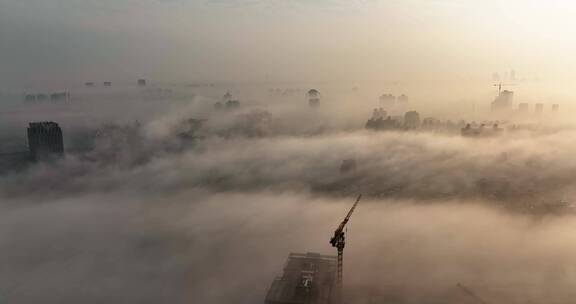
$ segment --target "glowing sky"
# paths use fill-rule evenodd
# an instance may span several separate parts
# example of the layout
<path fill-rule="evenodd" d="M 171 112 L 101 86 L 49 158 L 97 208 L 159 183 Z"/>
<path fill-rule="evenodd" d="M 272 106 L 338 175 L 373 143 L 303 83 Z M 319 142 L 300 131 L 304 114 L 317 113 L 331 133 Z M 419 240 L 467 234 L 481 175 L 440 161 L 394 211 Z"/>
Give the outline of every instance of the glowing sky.
<path fill-rule="evenodd" d="M 231 80 L 238 81 L 283 80 L 336 80 L 425 79 L 490 78 L 493 72 L 516 69 L 522 77 L 541 77 L 547 79 L 569 79 L 576 68 L 574 57 L 576 53 L 576 4 L 571 1 L 486 0 L 482 1 L 412 0 L 392 1 L 286 0 L 201 0 L 0 0 L 0 81 L 6 84 L 35 83 L 89 79 L 132 80 L 136 75 L 167 81 Z"/>

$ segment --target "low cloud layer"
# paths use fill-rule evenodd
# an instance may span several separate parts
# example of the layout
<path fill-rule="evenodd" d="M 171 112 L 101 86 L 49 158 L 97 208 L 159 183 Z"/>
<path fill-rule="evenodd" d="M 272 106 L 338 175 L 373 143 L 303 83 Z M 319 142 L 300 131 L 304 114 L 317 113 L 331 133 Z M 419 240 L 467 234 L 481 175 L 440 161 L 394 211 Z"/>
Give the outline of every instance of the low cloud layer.
<path fill-rule="evenodd" d="M 573 297 L 570 286 L 575 282 L 573 236 L 574 217 L 572 205 L 576 146 L 565 139 L 574 137 L 574 130 L 568 127 L 508 132 L 496 137 L 466 138 L 451 133 L 419 132 L 370 132 L 361 129 L 361 120 L 355 120 L 356 128 L 343 117 L 331 117 L 331 110 L 305 113 L 291 106 L 249 107 L 236 111 L 216 112 L 208 99 L 143 121 L 111 124 L 97 128 L 90 151 L 69 154 L 59 162 L 36 164 L 0 177 L 0 267 L 0 298 L 9 303 L 249 303 L 262 302 L 272 279 L 281 274 L 284 261 L 290 252 L 335 253 L 327 241 L 358 193 L 365 195 L 348 228 L 345 267 L 346 296 L 350 303 L 425 303 L 467 303 L 470 299 L 456 284 L 462 284 L 490 303 L 564 303 Z M 355 159 L 356 168 L 341 173 L 342 161 Z"/>
<path fill-rule="evenodd" d="M 144 196 L 132 194 L 82 195 L 63 199 L 34 202 L 18 201 L 19 205 L 2 206 L 2 295 L 6 302 L 85 303 L 119 302 L 126 303 L 248 303 L 261 302 L 272 279 L 279 274 L 288 253 L 313 251 L 331 254 L 333 249 L 327 244 L 331 233 L 352 202 L 349 198 L 335 200 L 291 193 L 225 194 L 197 191 L 180 191 L 165 195 Z M 474 203 L 462 205 L 458 202 L 436 202 L 432 205 L 415 204 L 407 201 L 367 200 L 361 203 L 349 226 L 345 265 L 347 294 L 355 304 L 394 296 L 404 304 L 438 299 L 459 304 L 468 300 L 455 288 L 458 283 L 468 286 L 491 303 L 524 303 L 528 300 L 535 302 L 561 303 L 570 297 L 574 278 L 575 241 L 570 232 L 574 229 L 574 218 L 570 216 L 538 221 L 520 215 L 506 215 Z"/>
<path fill-rule="evenodd" d="M 481 199 L 513 202 L 571 200 L 575 163 L 572 156 L 576 147 L 565 140 L 574 134 L 568 130 L 549 134 L 537 135 L 526 133 L 515 133 L 494 138 L 470 139 L 457 136 L 427 133 L 373 133 L 364 131 L 303 137 L 283 136 L 260 138 L 236 137 L 232 138 L 212 137 L 199 141 L 182 152 L 174 153 L 159 150 L 162 146 L 160 141 L 147 142 L 145 134 L 134 140 L 123 140 L 105 145 L 98 156 L 114 153 L 115 161 L 112 165 L 72 158 L 55 165 L 39 165 L 17 176 L 6 176 L 1 180 L 3 192 L 12 195 L 24 194 L 31 186 L 39 193 L 62 193 L 80 191 L 99 192 L 104 189 L 150 191 L 168 191 L 190 188 L 200 188 L 215 191 L 252 191 L 276 189 L 346 195 L 362 192 L 369 196 L 423 200 L 445 198 Z M 354 172 L 340 173 L 340 167 L 344 159 L 355 159 L 357 166 Z M 124 132 L 140 132 L 130 129 Z"/>

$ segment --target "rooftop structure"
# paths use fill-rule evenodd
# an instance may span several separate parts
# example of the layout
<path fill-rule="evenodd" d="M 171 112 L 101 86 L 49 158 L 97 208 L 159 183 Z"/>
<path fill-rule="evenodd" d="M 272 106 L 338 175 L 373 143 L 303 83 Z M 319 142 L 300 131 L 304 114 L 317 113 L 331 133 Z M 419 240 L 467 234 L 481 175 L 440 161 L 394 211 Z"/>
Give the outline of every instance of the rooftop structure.
<path fill-rule="evenodd" d="M 310 89 L 307 93 L 308 100 L 309 102 L 309 106 L 314 107 L 316 107 L 320 105 L 320 103 L 321 95 L 319 91 L 315 89 Z"/>
<path fill-rule="evenodd" d="M 285 265 L 283 275 L 273 281 L 265 300 L 265 304 L 328 304 L 332 302 L 334 297 L 336 278 L 336 271 L 337 261 L 335 256 L 322 255 L 317 253 L 290 253 L 287 261 Z"/>

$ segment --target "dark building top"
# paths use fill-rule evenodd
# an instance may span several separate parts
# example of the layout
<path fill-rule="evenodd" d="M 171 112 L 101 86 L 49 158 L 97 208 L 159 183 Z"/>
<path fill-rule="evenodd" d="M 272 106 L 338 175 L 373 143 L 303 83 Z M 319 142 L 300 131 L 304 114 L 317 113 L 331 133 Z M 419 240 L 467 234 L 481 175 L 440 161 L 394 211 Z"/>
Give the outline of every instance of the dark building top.
<path fill-rule="evenodd" d="M 267 304 L 328 304 L 333 300 L 335 288 L 336 268 L 336 257 L 314 253 L 291 253 L 285 265 L 282 277 L 276 278 L 268 291 L 265 302 Z"/>
<path fill-rule="evenodd" d="M 29 150 L 32 160 L 38 161 L 52 159 L 62 157 L 64 153 L 64 149 L 62 131 L 58 124 L 54 122 L 31 122 L 27 130 Z"/>
<path fill-rule="evenodd" d="M 416 129 L 420 127 L 420 117 L 418 112 L 416 111 L 409 111 L 405 113 L 404 120 L 404 127 L 408 129 Z"/>

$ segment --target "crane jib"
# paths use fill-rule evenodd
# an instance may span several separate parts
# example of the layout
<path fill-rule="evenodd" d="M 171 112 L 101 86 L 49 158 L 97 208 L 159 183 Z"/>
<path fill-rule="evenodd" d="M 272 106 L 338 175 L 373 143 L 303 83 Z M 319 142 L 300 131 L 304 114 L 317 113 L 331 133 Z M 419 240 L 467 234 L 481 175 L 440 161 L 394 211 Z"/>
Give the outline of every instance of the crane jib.
<path fill-rule="evenodd" d="M 352 207 L 349 211 L 345 218 L 340 225 L 335 231 L 335 236 L 340 234 L 343 230 L 345 226 L 349 220 L 353 212 L 360 200 L 362 196 L 361 194 L 360 194 Z"/>

